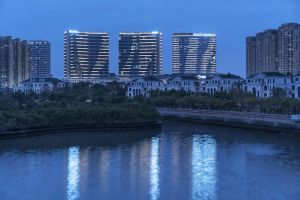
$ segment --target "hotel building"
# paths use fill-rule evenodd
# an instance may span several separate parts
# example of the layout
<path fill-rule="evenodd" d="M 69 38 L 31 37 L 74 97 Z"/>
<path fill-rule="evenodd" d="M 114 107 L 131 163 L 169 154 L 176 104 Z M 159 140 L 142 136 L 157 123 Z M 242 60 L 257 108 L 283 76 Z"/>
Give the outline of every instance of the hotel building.
<path fill-rule="evenodd" d="M 172 70 L 174 74 L 188 74 L 205 75 L 216 74 L 216 34 L 194 33 L 174 33 L 172 41 Z"/>
<path fill-rule="evenodd" d="M 119 75 L 122 77 L 136 77 L 149 75 L 153 75 L 155 76 L 160 75 L 162 66 L 162 33 L 158 32 L 136 32 L 132 33 L 119 33 Z"/>
<path fill-rule="evenodd" d="M 67 30 L 69 31 L 65 31 L 64 38 L 64 73 L 65 79 L 71 82 L 88 81 L 92 81 L 104 75 L 108 75 L 109 71 L 109 37 L 108 33 L 88 32 L 82 32 L 71 30 Z"/>

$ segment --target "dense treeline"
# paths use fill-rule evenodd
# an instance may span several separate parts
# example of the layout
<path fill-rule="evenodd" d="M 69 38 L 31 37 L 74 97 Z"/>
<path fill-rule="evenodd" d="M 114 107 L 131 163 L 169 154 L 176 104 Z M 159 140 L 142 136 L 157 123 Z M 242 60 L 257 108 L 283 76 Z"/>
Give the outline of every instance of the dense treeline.
<path fill-rule="evenodd" d="M 138 101 L 127 99 L 125 95 L 125 90 L 116 83 L 111 83 L 106 86 L 98 85 L 90 86 L 87 84 L 81 83 L 75 85 L 71 88 L 60 89 L 52 92 L 45 92 L 41 94 L 30 94 L 16 93 L 0 94 L 0 132 L 8 131 L 23 130 L 39 128 L 58 128 L 67 127 L 90 126 L 96 126 L 133 123 L 158 121 L 159 115 L 153 106 L 149 105 L 146 106 Z"/>
<path fill-rule="evenodd" d="M 278 114 L 296 114 L 300 113 L 300 101 L 296 99 L 288 98 L 281 94 L 285 91 L 277 91 L 279 90 L 273 91 L 274 97 L 266 99 L 257 99 L 253 94 L 244 92 L 238 89 L 235 89 L 227 93 L 225 92 L 218 92 L 213 95 L 205 94 L 195 94 L 182 91 L 166 91 L 168 92 L 155 91 L 151 93 L 150 98 L 146 99 L 140 97 L 136 98 L 141 102 L 143 102 L 160 107 L 185 108 L 190 108 L 210 110 L 235 111 L 256 112 Z"/>

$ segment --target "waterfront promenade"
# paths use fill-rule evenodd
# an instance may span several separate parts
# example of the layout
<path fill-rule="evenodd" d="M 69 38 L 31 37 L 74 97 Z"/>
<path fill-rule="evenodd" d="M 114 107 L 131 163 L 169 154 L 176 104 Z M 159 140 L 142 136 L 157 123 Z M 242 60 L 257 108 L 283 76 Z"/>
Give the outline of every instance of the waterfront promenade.
<path fill-rule="evenodd" d="M 180 108 L 157 108 L 161 116 L 167 119 L 173 119 L 178 120 L 199 122 L 204 123 L 224 125 L 245 128 L 261 129 L 262 130 L 277 131 L 300 132 L 300 122 L 292 121 L 290 115 L 283 115 L 269 114 L 259 113 L 241 112 L 227 111 L 205 110 L 192 109 Z"/>

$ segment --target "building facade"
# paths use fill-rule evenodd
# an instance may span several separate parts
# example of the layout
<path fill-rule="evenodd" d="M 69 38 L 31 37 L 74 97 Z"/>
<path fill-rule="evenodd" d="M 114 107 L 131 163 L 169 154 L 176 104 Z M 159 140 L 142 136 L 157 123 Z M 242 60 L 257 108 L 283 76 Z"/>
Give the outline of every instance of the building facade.
<path fill-rule="evenodd" d="M 64 76 L 66 80 L 71 81 L 82 80 L 89 81 L 100 78 L 98 77 L 109 73 L 109 37 L 108 33 L 85 32 L 81 32 L 72 30 L 67 30 L 64 35 Z"/>
<path fill-rule="evenodd" d="M 16 85 L 14 88 L 14 92 L 31 93 L 31 92 L 39 94 L 45 91 L 52 91 L 56 89 L 66 87 L 67 85 L 66 83 L 58 79 L 52 78 L 30 78 L 19 83 L 17 87 Z"/>
<path fill-rule="evenodd" d="M 300 73 L 300 24 L 294 23 L 288 23 L 280 26 L 278 30 L 267 30 L 263 32 L 259 33 L 254 37 L 248 37 L 246 40 L 247 62 L 246 71 L 247 77 L 252 76 L 258 73 L 271 72 L 278 72 L 284 74 L 292 74 L 294 75 Z"/>
<path fill-rule="evenodd" d="M 250 76 L 245 80 L 244 87 L 244 91 L 246 91 L 255 94 L 256 98 L 266 98 L 273 97 L 273 94 L 274 90 L 279 88 L 286 92 L 286 96 L 292 98 L 296 97 L 295 96 L 295 89 L 293 76 L 289 75 L 285 75 L 277 72 L 267 72 L 263 73 L 259 73 L 252 76 Z"/>
<path fill-rule="evenodd" d="M 29 73 L 30 69 L 29 64 L 29 51 L 28 42 L 18 39 L 20 38 L 14 39 L 10 36 L 6 37 L 0 37 L 0 88 L 12 88 L 22 81 L 29 78 Z"/>
<path fill-rule="evenodd" d="M 51 49 L 50 42 L 41 40 L 36 40 L 34 41 L 29 41 L 29 45 L 30 63 L 30 77 L 33 78 L 47 78 L 51 76 Z"/>
<path fill-rule="evenodd" d="M 246 39 L 247 57 L 247 66 L 246 73 L 247 71 L 247 76 L 250 76 L 258 73 L 269 72 L 277 72 L 278 70 L 278 38 L 277 40 L 278 31 L 276 30 L 267 30 L 265 31 L 257 34 L 256 37 L 249 37 Z"/>
<path fill-rule="evenodd" d="M 160 75 L 162 67 L 162 33 L 158 32 L 137 32 L 133 33 L 119 33 L 119 75 L 123 77 L 134 77 L 154 75 L 155 76 Z"/>
<path fill-rule="evenodd" d="M 174 74 L 188 74 L 207 75 L 216 74 L 216 54 L 217 50 L 216 43 L 216 34 L 192 33 L 174 33 L 172 41 L 172 70 Z"/>
<path fill-rule="evenodd" d="M 190 75 L 177 75 L 167 80 L 166 85 L 166 91 L 170 91 L 172 90 L 189 92 L 196 93 L 196 92 L 200 92 L 200 88 L 201 80 L 200 81 L 197 77 Z"/>
<path fill-rule="evenodd" d="M 289 74 L 287 73 L 294 74 L 294 75 L 300 73 L 300 24 L 292 23 L 287 23 L 289 24 L 284 24 L 279 28 L 278 35 L 278 61 L 279 73 Z"/>
<path fill-rule="evenodd" d="M 256 62 L 256 37 L 247 37 L 246 40 L 246 75 L 247 77 L 252 75 L 256 74 L 258 70 L 257 71 Z"/>
<path fill-rule="evenodd" d="M 147 97 L 149 96 L 151 91 L 157 91 L 155 90 L 161 91 L 165 90 L 165 86 L 162 80 L 161 80 L 154 76 L 144 76 L 139 78 L 138 78 L 128 83 L 127 88 L 127 96 L 131 98 L 138 96 L 142 96 Z"/>
<path fill-rule="evenodd" d="M 131 98 L 135 97 L 136 96 L 142 96 L 147 97 L 150 95 L 151 91 L 183 91 L 188 92 L 195 93 L 200 91 L 200 88 L 201 80 L 197 79 L 197 77 L 189 75 L 165 75 L 160 77 L 154 76 L 144 76 L 131 81 L 127 84 L 127 96 Z"/>
<path fill-rule="evenodd" d="M 127 96 L 131 98 L 138 96 L 143 96 L 148 97 L 152 91 L 183 91 L 193 93 L 206 93 L 210 95 L 213 95 L 219 92 L 223 92 L 227 93 L 233 90 L 247 92 L 252 94 L 259 99 L 266 99 L 271 97 L 292 98 L 300 99 L 300 74 L 294 75 L 287 75 L 276 72 L 266 72 L 262 73 L 259 73 L 244 79 L 239 76 L 232 74 L 216 74 L 206 78 L 207 79 L 198 79 L 197 76 L 185 75 L 162 75 L 158 77 L 148 76 L 138 78 L 127 83 Z"/>
<path fill-rule="evenodd" d="M 203 83 L 201 87 L 201 92 L 205 93 L 214 94 L 217 92 L 228 92 L 234 88 L 239 88 L 243 89 L 241 87 L 244 80 L 239 76 L 232 74 L 228 74 L 230 73 L 226 74 L 217 74 L 207 78 L 203 81 Z"/>

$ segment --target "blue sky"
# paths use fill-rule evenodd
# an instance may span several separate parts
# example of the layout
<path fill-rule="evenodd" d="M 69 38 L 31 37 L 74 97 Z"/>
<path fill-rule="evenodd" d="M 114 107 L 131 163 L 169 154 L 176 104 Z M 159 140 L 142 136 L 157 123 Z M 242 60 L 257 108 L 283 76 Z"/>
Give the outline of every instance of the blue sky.
<path fill-rule="evenodd" d="M 173 32 L 213 32 L 217 34 L 218 45 L 217 54 L 217 72 L 229 72 L 245 76 L 245 37 L 270 28 L 277 28 L 280 24 L 290 22 L 300 22 L 300 0 L 294 0 L 0 0 L 0 35 L 10 35 L 28 40 L 37 39 L 49 40 L 52 45 L 52 73 L 59 78 L 63 78 L 63 32 L 68 29 L 77 29 L 83 31 L 90 31 L 109 32 L 111 45 L 110 60 L 110 72 L 118 72 L 118 56 L 117 58 L 118 32 L 147 31 L 163 31 L 163 73 L 171 73 L 171 38 Z"/>

